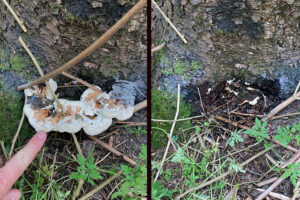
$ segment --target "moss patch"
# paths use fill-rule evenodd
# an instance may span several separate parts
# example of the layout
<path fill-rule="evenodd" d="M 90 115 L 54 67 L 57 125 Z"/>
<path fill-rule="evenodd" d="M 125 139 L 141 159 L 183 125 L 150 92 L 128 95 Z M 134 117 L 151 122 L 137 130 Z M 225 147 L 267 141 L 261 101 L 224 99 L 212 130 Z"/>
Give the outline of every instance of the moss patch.
<path fill-rule="evenodd" d="M 20 95 L 16 94 L 17 93 L 10 94 L 2 89 L 0 84 L 0 140 L 4 141 L 7 147 L 8 145 L 9 147 L 15 134 L 18 128 L 20 120 L 22 115 L 23 109 L 23 103 L 21 99 Z M 22 141 L 32 136 L 35 132 L 31 127 L 27 120 L 26 116 L 19 136 L 19 141 Z"/>
<path fill-rule="evenodd" d="M 165 91 L 157 90 L 152 90 L 151 94 L 152 96 L 151 104 L 152 108 L 152 112 L 151 115 L 152 119 L 173 120 L 176 112 L 177 104 L 177 97 Z M 152 122 L 152 143 L 153 147 L 158 148 L 166 144 L 168 140 L 167 136 L 165 132 L 169 133 L 173 122 Z M 190 117 L 192 109 L 191 105 L 186 103 L 181 99 L 180 102 L 180 109 L 178 119 Z M 177 137 L 183 134 L 175 134 L 180 130 L 185 129 L 191 127 L 190 121 L 190 120 L 177 122 L 173 134 Z"/>
<path fill-rule="evenodd" d="M 31 61 L 27 55 L 25 56 L 20 56 L 22 55 L 15 53 L 16 54 L 12 54 L 0 44 L 0 70 L 3 71 L 13 71 L 25 78 L 27 79 L 31 79 L 31 73 L 34 69 L 33 64 L 32 66 Z"/>
<path fill-rule="evenodd" d="M 166 67 L 162 71 L 162 73 L 166 75 L 174 74 L 178 75 L 186 80 L 190 80 L 194 74 L 195 70 L 199 70 L 203 68 L 203 66 L 196 61 L 192 61 L 190 64 L 188 61 L 180 62 L 182 61 L 176 61 L 175 64 L 171 65 L 171 63 L 168 59 L 163 57 L 162 59 L 161 57 L 162 65 L 163 63 Z"/>

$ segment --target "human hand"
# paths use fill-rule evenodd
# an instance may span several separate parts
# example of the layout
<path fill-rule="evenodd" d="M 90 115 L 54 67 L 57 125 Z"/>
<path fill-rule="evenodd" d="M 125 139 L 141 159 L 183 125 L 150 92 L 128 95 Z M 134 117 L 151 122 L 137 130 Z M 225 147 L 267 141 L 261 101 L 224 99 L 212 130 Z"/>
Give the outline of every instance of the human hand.
<path fill-rule="evenodd" d="M 47 136 L 46 132 L 42 131 L 40 131 L 34 135 L 32 139 L 28 142 L 26 146 L 22 149 L 14 156 L 2 167 L 2 162 L 0 158 L 0 200 L 16 200 L 20 199 L 21 195 L 20 191 L 17 189 L 10 189 L 13 185 L 18 179 L 33 160 L 44 144 L 46 140 Z"/>

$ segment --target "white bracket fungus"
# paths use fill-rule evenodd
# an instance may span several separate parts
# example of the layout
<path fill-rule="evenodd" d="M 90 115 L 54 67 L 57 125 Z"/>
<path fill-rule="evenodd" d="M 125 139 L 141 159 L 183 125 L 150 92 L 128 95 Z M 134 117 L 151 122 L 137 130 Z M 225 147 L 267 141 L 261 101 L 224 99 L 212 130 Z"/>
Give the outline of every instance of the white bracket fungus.
<path fill-rule="evenodd" d="M 89 88 L 85 90 L 81 96 L 80 101 L 74 101 L 63 99 L 58 99 L 62 107 L 58 108 L 57 102 L 53 102 L 54 98 L 47 87 L 41 88 L 41 89 L 37 86 L 25 90 L 24 92 L 27 97 L 28 95 L 28 101 L 24 106 L 24 112 L 33 128 L 37 131 L 43 130 L 47 132 L 54 131 L 73 133 L 80 131 L 82 127 L 86 134 L 91 135 L 97 135 L 108 129 L 112 123 L 112 119 L 115 118 L 119 120 L 126 120 L 133 116 L 135 92 L 128 87 L 118 83 L 113 86 L 113 90 L 108 94 L 104 92 L 99 93 Z M 57 89 L 57 85 L 54 80 L 50 79 L 49 84 L 54 93 Z M 96 86 L 97 88 L 102 89 L 100 87 Z"/>

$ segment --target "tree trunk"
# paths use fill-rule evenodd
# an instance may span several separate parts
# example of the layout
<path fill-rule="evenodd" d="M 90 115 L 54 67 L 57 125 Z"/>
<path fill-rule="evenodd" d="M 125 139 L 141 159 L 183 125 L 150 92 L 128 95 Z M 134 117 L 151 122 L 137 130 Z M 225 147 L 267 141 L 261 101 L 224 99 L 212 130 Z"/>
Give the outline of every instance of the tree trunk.
<path fill-rule="evenodd" d="M 158 0 L 158 4 L 178 29 L 187 38 L 188 43 L 184 44 L 183 42 L 163 18 L 161 14 L 154 8 L 152 25 L 153 33 L 153 39 L 158 45 L 163 39 L 166 43 L 166 51 L 160 59 L 154 74 L 154 80 L 159 80 L 159 86 L 176 87 L 177 83 L 181 83 L 181 85 L 197 85 L 206 81 L 217 82 L 230 78 L 235 77 L 248 81 L 254 82 L 260 79 L 269 80 L 274 84 L 278 84 L 280 88 L 279 92 L 279 96 L 284 98 L 292 93 L 296 86 L 300 76 L 300 51 L 299 26 L 300 0 L 272 0 L 268 1 L 252 0 L 198 0 L 166 1 Z M 176 63 L 187 67 L 186 74 L 179 70 L 176 76 Z M 173 75 L 167 70 L 169 65 L 173 66 Z M 193 62 L 200 65 L 196 68 L 191 67 Z"/>

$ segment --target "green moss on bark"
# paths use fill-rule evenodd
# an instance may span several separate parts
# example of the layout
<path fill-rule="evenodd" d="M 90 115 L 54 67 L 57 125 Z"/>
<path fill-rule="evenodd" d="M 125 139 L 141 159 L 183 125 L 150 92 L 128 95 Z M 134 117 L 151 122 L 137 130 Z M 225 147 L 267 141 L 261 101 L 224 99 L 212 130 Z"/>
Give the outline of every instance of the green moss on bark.
<path fill-rule="evenodd" d="M 8 92 L 1 89 L 1 84 L 0 86 L 0 140 L 4 141 L 7 146 L 11 146 L 10 145 L 15 134 L 18 128 L 21 118 L 23 110 L 23 103 L 21 99 L 21 96 L 15 93 L 8 93 Z M 34 134 L 35 132 L 28 122 L 26 116 L 19 136 L 19 141 L 22 141 L 28 138 Z"/>

